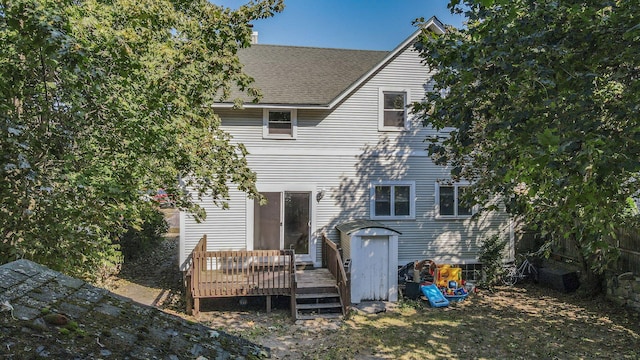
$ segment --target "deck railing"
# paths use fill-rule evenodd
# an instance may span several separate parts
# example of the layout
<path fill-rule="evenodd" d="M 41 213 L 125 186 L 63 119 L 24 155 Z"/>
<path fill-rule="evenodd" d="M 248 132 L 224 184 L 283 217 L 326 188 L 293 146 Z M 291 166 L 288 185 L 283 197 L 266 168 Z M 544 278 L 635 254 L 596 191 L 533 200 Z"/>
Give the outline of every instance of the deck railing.
<path fill-rule="evenodd" d="M 324 234 L 322 234 L 322 266 L 328 268 L 335 278 L 342 303 L 343 310 L 343 314 L 348 314 L 351 302 L 350 289 L 350 280 L 347 276 L 339 250 L 336 244 L 332 241 Z"/>
<path fill-rule="evenodd" d="M 186 277 L 187 297 L 187 312 L 197 314 L 199 311 L 199 299 L 204 298 L 246 296 L 267 296 L 269 301 L 271 295 L 280 295 L 295 296 L 295 267 L 294 252 L 290 250 L 223 251 L 207 251 L 207 239 L 205 234 L 194 249 L 189 259 L 188 270 Z"/>

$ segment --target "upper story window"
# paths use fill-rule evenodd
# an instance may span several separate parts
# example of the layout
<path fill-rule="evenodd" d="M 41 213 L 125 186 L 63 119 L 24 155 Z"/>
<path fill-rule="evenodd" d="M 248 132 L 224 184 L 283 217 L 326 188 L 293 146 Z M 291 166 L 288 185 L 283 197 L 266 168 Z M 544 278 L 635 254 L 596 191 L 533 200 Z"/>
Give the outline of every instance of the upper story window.
<path fill-rule="evenodd" d="M 415 182 L 381 182 L 371 185 L 370 202 L 370 209 L 371 219 L 385 220 L 404 219 L 415 219 Z"/>
<path fill-rule="evenodd" d="M 379 94 L 379 102 L 380 106 L 379 113 L 379 131 L 401 131 L 407 129 L 408 109 L 408 103 L 409 95 L 408 91 L 404 89 L 382 88 Z"/>
<path fill-rule="evenodd" d="M 263 114 L 263 138 L 284 139 L 295 139 L 297 135 L 297 111 L 294 109 L 264 109 Z"/>
<path fill-rule="evenodd" d="M 463 197 L 464 193 L 468 187 L 468 184 L 440 184 L 436 183 L 436 191 L 437 217 L 444 218 L 459 218 L 470 217 L 473 213 L 473 207 L 465 204 L 461 200 Z"/>

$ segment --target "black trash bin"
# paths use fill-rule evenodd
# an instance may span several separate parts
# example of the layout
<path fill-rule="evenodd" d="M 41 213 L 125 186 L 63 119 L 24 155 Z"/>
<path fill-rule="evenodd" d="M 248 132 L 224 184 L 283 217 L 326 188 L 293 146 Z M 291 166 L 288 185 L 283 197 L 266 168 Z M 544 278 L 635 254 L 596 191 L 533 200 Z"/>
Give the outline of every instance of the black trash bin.
<path fill-rule="evenodd" d="M 404 297 L 413 300 L 417 300 L 420 296 L 421 295 L 420 288 L 420 284 L 415 282 L 406 282 L 405 286 L 405 290 Z"/>

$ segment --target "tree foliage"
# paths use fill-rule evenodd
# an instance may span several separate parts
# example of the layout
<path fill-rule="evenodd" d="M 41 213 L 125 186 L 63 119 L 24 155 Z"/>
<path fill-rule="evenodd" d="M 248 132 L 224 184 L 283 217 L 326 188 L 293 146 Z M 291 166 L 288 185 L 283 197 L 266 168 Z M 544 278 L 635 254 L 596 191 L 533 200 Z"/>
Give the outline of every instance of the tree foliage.
<path fill-rule="evenodd" d="M 483 240 L 480 247 L 479 260 L 482 263 L 483 277 L 479 285 L 485 286 L 490 289 L 495 285 L 499 283 L 500 279 L 504 272 L 504 268 L 503 255 L 508 243 L 506 239 L 502 238 L 498 233 Z"/>
<path fill-rule="evenodd" d="M 429 151 L 436 162 L 451 166 L 453 177 L 473 180 L 472 196 L 481 204 L 497 194 L 510 213 L 522 216 L 524 220 L 552 238 L 570 240 L 579 252 L 584 270 L 593 275 L 603 273 L 617 254 L 608 242 L 621 222 L 627 198 L 637 194 L 637 181 L 640 168 L 640 46 L 640 2 L 633 0 L 598 1 L 454 0 L 450 5 L 452 11 L 465 12 L 469 20 L 466 29 L 452 29 L 440 38 L 425 31 L 417 45 L 427 66 L 438 71 L 433 80 L 433 92 L 429 92 L 425 101 L 414 106 L 425 123 L 441 131 L 441 136 L 430 139 Z"/>
<path fill-rule="evenodd" d="M 203 215 L 178 185 L 178 179 L 197 190 L 199 196 L 208 196 L 224 207 L 230 181 L 251 195 L 256 195 L 255 174 L 247 167 L 245 147 L 233 143 L 231 137 L 219 128 L 220 120 L 210 107 L 213 102 L 228 97 L 234 86 L 258 99 L 259 92 L 251 87 L 251 78 L 243 73 L 237 54 L 239 48 L 249 46 L 251 31 L 250 20 L 271 16 L 283 8 L 281 0 L 265 0 L 252 2 L 234 11 L 216 6 L 205 0 L 92 0 L 84 1 L 7 0 L 0 2 L 0 236 L 0 261 L 24 257 L 79 276 L 90 276 L 96 268 L 116 255 L 113 239 L 126 227 L 142 223 L 140 213 L 146 209 L 142 194 L 162 188 L 177 196 L 178 205 Z"/>

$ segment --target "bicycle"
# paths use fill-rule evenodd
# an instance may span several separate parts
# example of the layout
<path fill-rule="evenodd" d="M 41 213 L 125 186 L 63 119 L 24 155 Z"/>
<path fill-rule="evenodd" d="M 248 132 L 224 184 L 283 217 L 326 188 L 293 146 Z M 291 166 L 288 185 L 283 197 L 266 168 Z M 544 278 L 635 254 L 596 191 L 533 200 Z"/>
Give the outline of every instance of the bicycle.
<path fill-rule="evenodd" d="M 525 255 L 523 262 L 521 262 L 519 266 L 516 266 L 515 262 L 505 264 L 503 268 L 502 281 L 506 286 L 512 286 L 521 281 L 526 279 L 531 278 L 535 281 L 537 281 L 538 272 L 536 266 L 531 263 Z"/>

